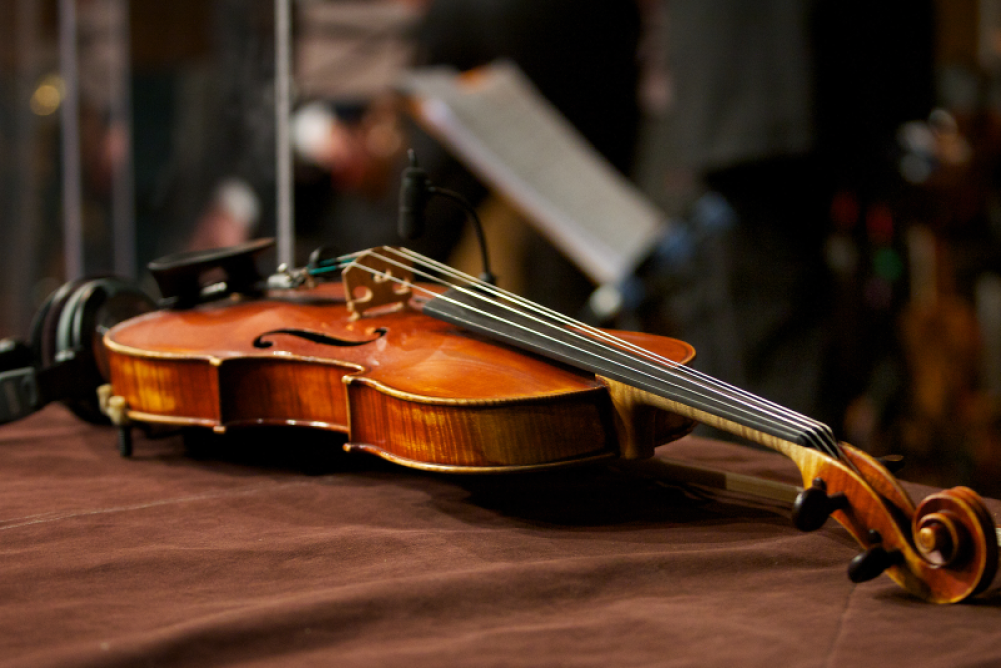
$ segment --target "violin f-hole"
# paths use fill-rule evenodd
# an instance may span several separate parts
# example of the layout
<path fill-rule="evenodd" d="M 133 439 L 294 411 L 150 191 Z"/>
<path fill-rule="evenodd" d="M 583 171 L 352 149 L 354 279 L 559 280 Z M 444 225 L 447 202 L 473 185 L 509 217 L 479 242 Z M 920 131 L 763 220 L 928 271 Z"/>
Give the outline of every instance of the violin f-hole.
<path fill-rule="evenodd" d="M 339 347 L 350 347 L 366 345 L 374 342 L 386 334 L 388 330 L 384 328 L 378 328 L 373 331 L 377 335 L 370 339 L 355 341 L 343 339 L 312 331 L 295 329 L 278 329 L 261 334 L 254 339 L 253 344 L 255 348 L 264 349 L 272 347 L 274 342 L 264 339 L 270 336 L 283 334 L 298 337 L 318 344 Z"/>

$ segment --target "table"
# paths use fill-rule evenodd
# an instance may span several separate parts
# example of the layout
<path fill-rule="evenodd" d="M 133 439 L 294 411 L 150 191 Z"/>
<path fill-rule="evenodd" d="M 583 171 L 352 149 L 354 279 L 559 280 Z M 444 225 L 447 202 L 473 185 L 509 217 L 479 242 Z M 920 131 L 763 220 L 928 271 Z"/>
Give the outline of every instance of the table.
<path fill-rule="evenodd" d="M 134 458 L 118 457 L 113 428 L 83 424 L 63 408 L 55 405 L 0 431 L 0 666 L 191 666 L 195 665 L 316 666 L 974 666 L 1001 665 L 1001 597 L 990 593 L 970 604 L 938 607 L 915 600 L 885 577 L 853 586 L 844 569 L 858 549 L 834 521 L 812 534 L 797 532 L 784 505 L 671 486 L 594 466 L 518 476 L 454 477 L 410 471 L 361 454 L 342 454 L 335 436 L 292 430 L 233 431 L 226 439 L 136 438 Z M 796 481 L 796 469 L 780 456 L 733 444 L 690 437 L 659 448 L 659 454 L 738 472 Z"/>

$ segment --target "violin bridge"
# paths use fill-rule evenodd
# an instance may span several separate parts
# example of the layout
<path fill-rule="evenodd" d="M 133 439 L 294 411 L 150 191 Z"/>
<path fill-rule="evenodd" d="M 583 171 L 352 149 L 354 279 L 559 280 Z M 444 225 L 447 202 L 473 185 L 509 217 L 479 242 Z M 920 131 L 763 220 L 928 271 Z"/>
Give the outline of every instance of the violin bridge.
<path fill-rule="evenodd" d="M 413 277 L 409 261 L 395 254 L 391 260 L 379 254 L 377 249 L 361 254 L 342 272 L 342 276 L 347 304 L 353 319 L 357 319 L 371 312 L 384 312 L 403 309 L 412 297 L 411 288 Z"/>

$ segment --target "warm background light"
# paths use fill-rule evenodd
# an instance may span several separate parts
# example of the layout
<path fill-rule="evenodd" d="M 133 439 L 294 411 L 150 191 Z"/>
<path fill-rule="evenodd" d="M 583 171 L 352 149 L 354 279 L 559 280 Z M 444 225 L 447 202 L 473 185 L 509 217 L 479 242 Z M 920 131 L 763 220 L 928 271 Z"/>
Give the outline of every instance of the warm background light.
<path fill-rule="evenodd" d="M 41 82 L 34 92 L 31 98 L 30 105 L 32 112 L 40 116 L 48 116 L 55 112 L 59 107 L 63 98 L 64 85 L 62 79 L 57 75 L 52 74 L 45 77 Z"/>

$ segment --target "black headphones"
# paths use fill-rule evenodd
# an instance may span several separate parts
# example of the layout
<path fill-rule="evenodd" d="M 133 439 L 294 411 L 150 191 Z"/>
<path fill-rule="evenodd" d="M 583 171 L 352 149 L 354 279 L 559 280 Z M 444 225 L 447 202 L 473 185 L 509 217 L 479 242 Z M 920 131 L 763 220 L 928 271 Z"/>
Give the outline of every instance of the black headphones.
<path fill-rule="evenodd" d="M 27 416 L 52 401 L 62 401 L 79 417 L 92 422 L 108 422 L 98 407 L 97 388 L 106 381 L 109 372 L 101 339 L 105 331 L 117 323 L 157 308 L 152 299 L 130 283 L 114 277 L 77 279 L 61 286 L 46 299 L 33 319 L 29 343 L 7 338 L 0 341 L 0 424 Z"/>

